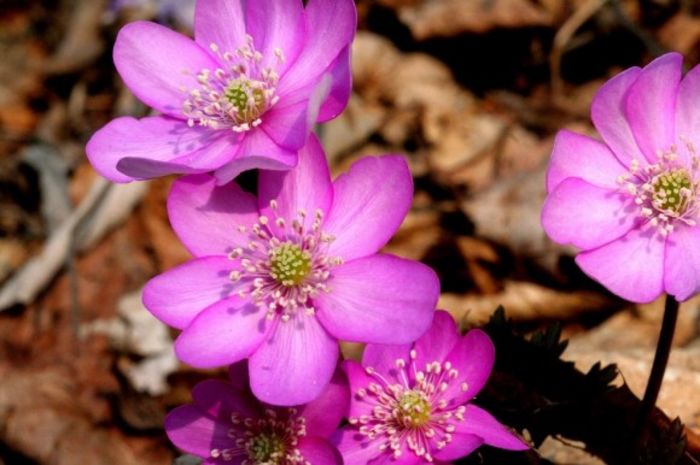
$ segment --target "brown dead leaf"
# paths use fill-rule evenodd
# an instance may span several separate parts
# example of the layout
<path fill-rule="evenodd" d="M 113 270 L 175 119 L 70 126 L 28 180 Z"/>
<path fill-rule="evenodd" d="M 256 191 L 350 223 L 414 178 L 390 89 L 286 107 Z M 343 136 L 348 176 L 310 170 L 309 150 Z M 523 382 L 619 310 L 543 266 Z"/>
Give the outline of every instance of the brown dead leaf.
<path fill-rule="evenodd" d="M 658 33 L 658 37 L 663 46 L 671 50 L 677 51 L 685 55 L 689 54 L 696 50 L 700 40 L 700 19 L 696 16 L 692 16 L 686 12 L 680 11 L 662 26 Z"/>

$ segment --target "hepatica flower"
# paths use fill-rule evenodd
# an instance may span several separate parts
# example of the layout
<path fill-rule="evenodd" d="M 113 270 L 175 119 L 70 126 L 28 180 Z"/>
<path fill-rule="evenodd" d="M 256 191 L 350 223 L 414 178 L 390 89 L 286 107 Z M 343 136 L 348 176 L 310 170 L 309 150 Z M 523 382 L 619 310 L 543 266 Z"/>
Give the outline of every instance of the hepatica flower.
<path fill-rule="evenodd" d="M 305 405 L 286 408 L 270 406 L 256 400 L 246 388 L 247 379 L 233 376 L 231 382 L 216 380 L 207 380 L 196 385 L 193 391 L 193 403 L 179 407 L 168 414 L 165 421 L 165 430 L 171 441 L 182 450 L 205 459 L 203 465 L 239 464 L 248 465 L 342 465 L 342 458 L 328 439 L 337 427 L 347 408 L 348 398 L 347 382 L 339 372 L 326 387 L 316 400 Z"/>
<path fill-rule="evenodd" d="M 591 110 L 593 123 L 602 137 L 602 142 L 573 132 L 562 131 L 557 135 L 547 178 L 548 195 L 542 214 L 542 223 L 547 234 L 557 242 L 573 244 L 583 250 L 575 259 L 583 271 L 623 298 L 637 302 L 649 302 L 665 292 L 682 301 L 700 290 L 700 229 L 698 225 L 700 194 L 697 150 L 700 145 L 700 68 L 696 67 L 681 80 L 682 55 L 669 52 L 643 68 L 630 68 L 607 82 L 595 96 Z"/>
<path fill-rule="evenodd" d="M 486 383 L 494 364 L 495 350 L 490 338 L 481 330 L 472 330 L 461 338 L 453 319 L 447 312 L 437 311 L 431 329 L 412 345 L 389 345 L 367 344 L 361 365 L 354 361 L 343 362 L 350 383 L 351 395 L 349 425 L 343 429 L 336 439 L 346 465 L 397 463 L 403 465 L 450 461 L 467 455 L 484 444 L 511 450 L 525 450 L 527 446 L 489 413 L 470 402 Z"/>
<path fill-rule="evenodd" d="M 301 0 L 198 0 L 195 11 L 194 40 L 155 23 L 139 21 L 128 24 L 118 33 L 113 55 L 115 64 L 124 82 L 138 98 L 162 114 L 137 120 L 131 117 L 117 118 L 96 133 L 88 143 L 86 150 L 91 163 L 100 174 L 115 182 L 125 182 L 175 173 L 198 173 L 214 171 L 222 184 L 244 170 L 253 168 L 286 169 L 296 164 L 298 151 L 304 144 L 313 123 L 325 121 L 338 115 L 346 105 L 350 93 L 349 48 L 356 26 L 356 11 L 352 0 L 310 0 L 304 9 Z"/>
<path fill-rule="evenodd" d="M 331 183 L 327 162 L 318 140 L 312 135 L 300 155 L 300 165 L 289 171 L 261 171 L 257 198 L 232 183 L 219 187 L 209 175 L 190 175 L 175 182 L 167 202 L 171 225 L 195 259 L 152 279 L 144 289 L 144 303 L 157 318 L 183 331 L 174 345 L 178 357 L 196 367 L 224 366 L 248 357 L 252 390 L 259 399 L 272 404 L 287 405 L 302 404 L 316 397 L 331 377 L 338 359 L 337 339 L 364 342 L 411 343 L 429 328 L 440 287 L 435 273 L 424 264 L 377 252 L 399 227 L 412 201 L 412 178 L 405 160 L 399 156 L 366 157 L 354 163 L 349 171 Z"/>

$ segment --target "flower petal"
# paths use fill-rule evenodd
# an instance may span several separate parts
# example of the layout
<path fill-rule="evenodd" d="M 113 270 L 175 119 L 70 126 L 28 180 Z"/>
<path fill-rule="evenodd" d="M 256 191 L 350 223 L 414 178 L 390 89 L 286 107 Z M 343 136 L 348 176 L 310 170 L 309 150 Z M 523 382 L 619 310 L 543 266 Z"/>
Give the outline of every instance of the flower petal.
<path fill-rule="evenodd" d="M 410 351 L 412 348 L 412 344 L 367 344 L 363 352 L 362 359 L 362 365 L 365 367 L 370 367 L 383 376 L 395 382 L 402 383 L 401 373 L 396 364 L 399 359 L 404 360 L 408 366 L 410 363 Z"/>
<path fill-rule="evenodd" d="M 338 177 L 334 183 L 334 200 L 324 227 L 325 231 L 335 236 L 335 240 L 330 244 L 329 254 L 342 257 L 346 261 L 373 254 L 386 244 L 399 227 L 411 206 L 413 191 L 413 180 L 407 164 L 403 157 L 396 155 L 389 155 L 378 157 L 365 157 L 353 164 L 348 172 Z"/>
<path fill-rule="evenodd" d="M 341 429 L 334 438 L 334 443 L 343 457 L 344 465 L 366 465 L 384 453 L 379 450 L 379 446 L 385 441 L 378 439 L 373 442 L 369 442 L 366 436 L 361 435 L 355 427 L 348 426 Z"/>
<path fill-rule="evenodd" d="M 628 69 L 609 80 L 598 90 L 591 104 L 591 117 L 594 124 L 603 139 L 623 165 L 629 167 L 632 160 L 644 161 L 645 157 L 642 153 L 632 132 L 624 112 L 624 104 L 627 92 L 630 87 L 637 79 L 641 71 L 637 66 Z"/>
<path fill-rule="evenodd" d="M 235 289 L 235 285 L 229 278 L 230 272 L 236 267 L 232 261 L 224 257 L 205 257 L 192 260 L 169 270 L 151 279 L 143 289 L 143 302 L 147 309 L 160 320 L 173 327 L 181 329 L 189 325 L 196 316 L 206 308 L 215 303 L 228 297 Z"/>
<path fill-rule="evenodd" d="M 211 50 L 211 44 L 216 44 L 220 53 L 228 52 L 233 53 L 240 47 L 246 44 L 246 33 L 244 1 L 238 0 L 197 0 L 195 8 L 194 26 L 195 40 L 204 50 Z"/>
<path fill-rule="evenodd" d="M 694 151 L 700 149 L 700 108 L 697 104 L 700 99 L 700 66 L 694 66 L 685 76 L 681 82 L 677 102 L 676 125 L 676 137 L 679 142 L 679 155 L 689 158 L 688 148 L 684 142 L 690 143 Z M 687 159 L 684 163 L 688 164 L 691 160 Z"/>
<path fill-rule="evenodd" d="M 270 336 L 250 358 L 249 364 L 252 391 L 260 400 L 275 405 L 300 405 L 315 399 L 329 383 L 333 375 L 339 353 L 337 341 L 327 333 L 315 317 L 306 315 L 300 310 L 288 322 L 278 320 Z"/>
<path fill-rule="evenodd" d="M 218 379 L 208 379 L 197 384 L 192 391 L 193 402 L 200 409 L 208 415 L 225 423 L 230 422 L 231 414 L 237 413 L 244 417 L 255 417 L 259 416 L 261 412 L 256 408 L 257 402 L 250 394 L 245 393 L 241 390 L 236 388 L 229 383 Z"/>
<path fill-rule="evenodd" d="M 120 30 L 115 43 L 113 54 L 114 63 L 122 79 L 129 88 L 141 101 L 165 114 L 179 118 L 184 118 L 182 108 L 189 91 L 200 87 L 196 77 L 202 69 L 216 69 L 217 63 L 208 53 L 188 37 L 155 23 L 143 21 L 136 21 L 126 25 Z"/>
<path fill-rule="evenodd" d="M 174 230 L 187 249 L 195 256 L 217 255 L 226 256 L 237 246 L 245 246 L 249 241 L 247 233 L 241 233 L 237 226 L 244 226 L 249 229 L 257 221 L 258 213 L 256 197 L 242 190 L 237 184 L 232 183 L 222 186 L 218 186 L 214 177 L 205 174 L 182 177 L 174 182 L 167 200 L 168 217 Z"/>
<path fill-rule="evenodd" d="M 272 325 L 266 318 L 266 311 L 253 304 L 235 297 L 214 304 L 205 310 L 192 321 L 183 331 L 175 342 L 175 353 L 184 362 L 198 368 L 209 368 L 218 367 L 234 363 L 251 355 L 261 344 L 268 335 Z"/>
<path fill-rule="evenodd" d="M 458 373 L 457 378 L 450 382 L 442 397 L 455 406 L 461 405 L 470 400 L 480 392 L 486 383 L 494 366 L 495 358 L 495 349 L 492 341 L 486 333 L 477 329 L 473 329 L 463 336 L 448 355 L 446 359 L 451 362 L 452 366 Z"/>
<path fill-rule="evenodd" d="M 659 150 L 668 150 L 676 143 L 675 130 L 676 100 L 681 79 L 682 55 L 675 53 L 668 53 L 656 59 L 644 68 L 627 92 L 625 109 L 625 113 L 631 129 L 640 148 L 648 160 L 655 161 Z"/>
<path fill-rule="evenodd" d="M 576 258 L 577 263 L 585 273 L 622 298 L 639 303 L 646 303 L 656 299 L 663 291 L 664 249 L 664 240 L 659 237 L 655 228 L 633 228 L 624 236 L 599 248 L 579 254 Z"/>
<path fill-rule="evenodd" d="M 115 182 L 128 182 L 137 179 L 146 179 L 173 173 L 194 173 L 214 170 L 224 164 L 234 156 L 236 149 L 223 133 L 203 128 L 190 128 L 183 121 L 167 117 L 155 116 L 138 120 L 130 117 L 117 118 L 96 132 L 88 142 L 86 152 L 93 167 L 103 176 Z"/>
<path fill-rule="evenodd" d="M 270 218 L 280 217 L 289 222 L 297 217 L 300 210 L 307 212 L 309 222 L 314 221 L 314 212 L 319 208 L 324 216 L 328 213 L 333 197 L 333 189 L 328 164 L 320 142 L 315 134 L 311 134 L 305 146 L 299 153 L 299 164 L 293 169 L 286 171 L 261 171 L 259 177 L 258 193 L 260 211 Z M 277 203 L 276 211 L 270 210 L 270 203 L 274 199 Z"/>
<path fill-rule="evenodd" d="M 373 407 L 377 404 L 375 402 L 371 402 L 369 396 L 361 396 L 357 394 L 360 389 L 366 389 L 370 383 L 375 381 L 372 377 L 368 375 L 364 367 L 354 360 L 346 360 L 342 362 L 342 368 L 347 377 L 350 388 L 350 404 L 348 414 L 349 418 L 353 417 L 358 418 L 363 415 L 370 415 Z"/>
<path fill-rule="evenodd" d="M 596 247 L 621 237 L 633 227 L 639 215 L 639 207 L 634 204 L 633 199 L 629 194 L 595 186 L 579 178 L 568 178 L 559 184 L 547 197 L 542 212 L 542 225 L 549 237 L 556 242 L 563 244 L 572 244 L 585 250 Z"/>
<path fill-rule="evenodd" d="M 467 404 L 463 421 L 455 423 L 457 432 L 465 434 L 473 434 L 483 438 L 485 444 L 495 447 L 511 450 L 527 450 L 529 447 L 525 442 L 512 432 L 486 411 L 472 404 Z"/>
<path fill-rule="evenodd" d="M 342 465 L 343 461 L 342 457 L 336 448 L 331 445 L 331 443 L 318 437 L 302 437 L 299 441 L 298 447 L 303 457 L 306 461 L 305 463 L 310 463 L 314 465 Z"/>
<path fill-rule="evenodd" d="M 209 457 L 212 449 L 230 447 L 232 442 L 227 435 L 229 427 L 224 423 L 220 423 L 207 416 L 196 407 L 192 405 L 184 405 L 172 410 L 165 418 L 164 427 L 168 438 L 180 449 L 188 453 L 201 457 Z"/>
<path fill-rule="evenodd" d="M 596 140 L 589 137 L 566 130 L 560 130 L 555 139 L 547 175 L 547 191 L 551 192 L 564 180 L 571 177 L 580 178 L 595 186 L 616 189 L 620 187 L 617 181 L 618 177 L 627 173 L 627 169 L 620 163 L 612 152 L 603 144 Z"/>
<path fill-rule="evenodd" d="M 247 133 L 240 144 L 238 151 L 235 157 L 227 164 L 218 169 L 214 174 L 219 184 L 225 184 L 229 182 L 244 171 L 256 168 L 270 170 L 287 170 L 297 165 L 298 158 L 296 151 L 290 150 L 280 146 L 276 143 L 261 129 L 257 128 Z"/>
<path fill-rule="evenodd" d="M 314 88 L 305 88 L 281 97 L 279 102 L 264 113 L 260 127 L 269 137 L 282 147 L 291 150 L 298 150 L 304 145 L 311 130 L 314 121 L 309 121 L 309 100 L 314 91 Z"/>
<path fill-rule="evenodd" d="M 484 439 L 474 434 L 465 434 L 455 432 L 451 441 L 442 449 L 435 449 L 432 451 L 435 458 L 442 460 L 455 460 L 459 458 L 467 456 L 484 444 Z"/>
<path fill-rule="evenodd" d="M 255 46 L 262 54 L 261 69 L 265 67 L 272 67 L 281 77 L 297 58 L 304 44 L 304 36 L 305 32 L 303 4 L 301 0 L 256 0 L 247 3 L 246 10 L 246 27 L 249 34 L 253 37 Z M 280 48 L 284 56 L 284 62 L 280 64 L 275 53 L 276 48 Z"/>
<path fill-rule="evenodd" d="M 401 444 L 400 449 L 401 453 L 398 457 L 394 457 L 392 453 L 388 452 L 384 452 L 374 459 L 367 462 L 367 465 L 412 465 L 427 464 L 431 462 L 424 461 L 409 449 L 406 441 L 404 440 Z"/>
<path fill-rule="evenodd" d="M 448 355 L 460 340 L 460 333 L 453 317 L 447 311 L 439 310 L 434 313 L 432 325 L 428 331 L 417 340 L 414 346 L 416 353 L 415 363 L 421 370 L 428 363 L 436 361 L 441 362 L 445 360 Z"/>
<path fill-rule="evenodd" d="M 305 87 L 314 81 L 322 74 L 330 70 L 336 59 L 353 40 L 357 23 L 357 15 L 355 5 L 352 0 L 310 0 L 305 10 L 306 38 L 304 47 L 298 58 L 282 78 L 278 88 L 281 95 Z"/>
<path fill-rule="evenodd" d="M 348 414 L 350 398 L 350 391 L 346 375 L 340 370 L 337 369 L 331 381 L 316 399 L 299 408 L 299 415 L 305 418 L 307 434 L 310 436 L 316 436 L 325 438 L 329 438 L 337 428 L 343 418 Z"/>
<path fill-rule="evenodd" d="M 666 242 L 665 259 L 664 287 L 666 291 L 680 301 L 686 300 L 700 291 L 700 228 L 682 225 L 676 228 L 668 238 Z"/>
<path fill-rule="evenodd" d="M 338 116 L 347 106 L 350 96 L 352 88 L 352 76 L 350 69 L 351 48 L 349 44 L 338 56 L 325 73 L 331 75 L 331 86 L 328 96 L 322 104 L 317 118 L 318 122 L 325 122 Z"/>
<path fill-rule="evenodd" d="M 333 269 L 328 285 L 332 289 L 327 293 L 321 293 L 313 300 L 318 310 L 317 314 L 327 331 L 342 340 L 388 344 L 402 344 L 414 341 L 430 327 L 439 294 L 439 281 L 433 270 L 421 263 L 389 255 L 378 254 L 343 264 Z"/>

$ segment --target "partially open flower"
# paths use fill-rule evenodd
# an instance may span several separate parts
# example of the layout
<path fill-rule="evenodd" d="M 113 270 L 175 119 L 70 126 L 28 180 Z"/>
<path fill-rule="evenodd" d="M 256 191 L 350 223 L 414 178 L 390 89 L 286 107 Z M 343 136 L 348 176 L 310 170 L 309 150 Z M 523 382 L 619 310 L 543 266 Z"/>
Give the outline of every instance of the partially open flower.
<path fill-rule="evenodd" d="M 198 173 L 214 171 L 221 184 L 252 168 L 287 169 L 297 164 L 297 150 L 303 146 L 314 123 L 328 120 L 338 115 L 346 105 L 350 91 L 349 48 L 356 28 L 356 12 L 352 0 L 311 0 L 305 8 L 300 0 L 198 0 L 195 13 L 195 41 L 155 23 L 141 21 L 128 24 L 120 32 L 114 48 L 114 62 L 124 82 L 138 98 L 163 114 L 138 120 L 130 117 L 117 118 L 96 133 L 88 143 L 86 150 L 91 163 L 100 174 L 115 182 L 125 182 L 175 173 Z"/>
<path fill-rule="evenodd" d="M 548 194 L 542 214 L 542 223 L 547 234 L 558 243 L 570 243 L 583 250 L 575 259 L 583 271 L 623 298 L 637 302 L 652 301 L 665 291 L 679 300 L 686 300 L 700 290 L 700 174 L 697 150 L 700 146 L 700 67 L 696 67 L 681 80 L 682 55 L 669 52 L 643 68 L 630 68 L 607 82 L 595 96 L 592 106 L 592 119 L 602 138 L 602 142 L 566 130 L 557 134 L 547 179 Z"/>
<path fill-rule="evenodd" d="M 328 439 L 335 431 L 346 411 L 349 397 L 347 383 L 343 374 L 338 372 L 315 401 L 305 405 L 283 408 L 266 405 L 258 401 L 248 390 L 245 372 L 240 365 L 232 367 L 232 381 L 207 380 L 196 385 L 193 391 L 193 403 L 176 408 L 166 416 L 165 430 L 172 442 L 184 451 L 205 459 L 204 465 L 238 464 L 243 465 L 342 465 L 342 457 Z"/>
<path fill-rule="evenodd" d="M 484 410 L 470 403 L 486 383 L 493 366 L 495 354 L 492 342 L 484 332 L 475 329 L 460 337 L 454 321 L 447 312 L 437 311 L 430 330 L 412 345 L 389 345 L 367 344 L 361 365 L 352 360 L 343 363 L 351 386 L 350 426 L 344 428 L 336 439 L 346 465 L 359 465 L 387 463 L 405 465 L 449 461 L 468 455 L 483 444 L 511 450 L 523 450 L 528 448 L 525 443 Z"/>

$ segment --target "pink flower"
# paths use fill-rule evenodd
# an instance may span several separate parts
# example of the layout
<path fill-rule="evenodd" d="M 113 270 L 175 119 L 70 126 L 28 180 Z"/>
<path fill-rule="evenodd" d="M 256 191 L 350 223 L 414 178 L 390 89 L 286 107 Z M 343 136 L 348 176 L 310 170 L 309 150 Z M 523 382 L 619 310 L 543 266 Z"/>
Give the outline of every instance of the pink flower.
<path fill-rule="evenodd" d="M 300 165 L 289 171 L 261 171 L 257 199 L 233 183 L 219 187 L 209 175 L 187 176 L 175 182 L 167 202 L 171 225 L 195 259 L 152 279 L 144 289 L 144 302 L 148 309 L 163 322 L 183 330 L 174 347 L 178 356 L 187 363 L 201 368 L 227 365 L 248 357 L 253 393 L 264 402 L 280 405 L 302 404 L 316 397 L 331 378 L 338 359 L 338 339 L 364 342 L 411 343 L 428 329 L 439 293 L 439 282 L 434 272 L 423 264 L 378 252 L 398 228 L 411 205 L 413 185 L 408 166 L 401 156 L 366 157 L 356 162 L 346 174 L 331 182 L 327 161 L 317 138 L 312 135 L 300 154 Z"/>
<path fill-rule="evenodd" d="M 268 406 L 255 399 L 247 389 L 247 377 L 240 364 L 231 368 L 231 383 L 218 380 L 206 380 L 196 385 L 193 391 L 193 404 L 178 407 L 168 414 L 165 421 L 165 430 L 171 441 L 182 450 L 205 459 L 203 465 L 239 464 L 256 465 L 342 465 L 342 457 L 328 439 L 335 430 L 346 412 L 349 394 L 346 380 L 342 373 L 337 373 L 316 400 L 305 405 L 287 408 Z"/>
<path fill-rule="evenodd" d="M 346 465 L 357 465 L 390 463 L 400 465 L 414 465 L 436 461 L 450 461 L 468 455 L 483 444 L 510 450 L 524 450 L 529 447 L 486 411 L 469 403 L 484 386 L 493 367 L 495 355 L 494 347 L 488 336 L 480 330 L 472 330 L 461 338 L 453 319 L 447 312 L 437 311 L 431 329 L 412 345 L 367 345 L 361 365 L 353 361 L 344 361 L 344 368 L 349 380 L 351 392 L 349 426 L 344 428 L 336 439 Z"/>
<path fill-rule="evenodd" d="M 630 68 L 611 79 L 597 93 L 592 104 L 592 120 L 602 138 L 602 142 L 568 131 L 562 131 L 557 135 L 547 178 L 548 196 L 541 216 L 545 231 L 555 242 L 572 244 L 582 250 L 575 259 L 583 271 L 616 294 L 630 301 L 650 302 L 666 291 L 682 302 L 700 290 L 700 230 L 696 221 L 700 212 L 698 159 L 696 149 L 700 141 L 700 67 L 695 67 L 681 80 L 682 55 L 670 53 L 660 57 L 642 69 Z"/>
<path fill-rule="evenodd" d="M 305 9 L 301 0 L 198 0 L 195 13 L 195 41 L 155 23 L 141 21 L 128 24 L 119 33 L 114 49 L 114 62 L 124 82 L 138 98 L 162 114 L 137 120 L 131 117 L 117 118 L 93 135 L 86 148 L 91 163 L 100 174 L 115 182 L 125 182 L 175 173 L 200 173 L 214 171 L 221 184 L 229 181 L 242 171 L 253 168 L 287 169 L 297 164 L 297 152 L 304 144 L 313 124 L 331 119 L 344 109 L 350 94 L 349 48 L 356 26 L 356 11 L 352 0 L 311 0 Z"/>

